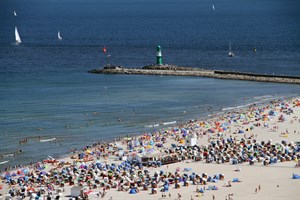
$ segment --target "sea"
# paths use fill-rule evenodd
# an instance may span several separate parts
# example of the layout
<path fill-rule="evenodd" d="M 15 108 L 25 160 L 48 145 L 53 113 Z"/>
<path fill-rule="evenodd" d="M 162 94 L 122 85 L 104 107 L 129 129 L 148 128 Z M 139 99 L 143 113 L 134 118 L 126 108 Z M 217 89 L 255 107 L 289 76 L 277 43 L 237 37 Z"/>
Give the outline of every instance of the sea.
<path fill-rule="evenodd" d="M 106 63 L 131 68 L 139 68 L 156 62 L 156 45 L 162 46 L 163 63 L 168 64 L 209 69 L 295 76 L 300 76 L 300 0 L 253 0 L 249 1 L 233 0 L 53 0 L 0 0 L 0 170 L 9 166 L 40 161 L 50 156 L 57 158 L 67 154 L 74 148 L 80 149 L 97 141 L 113 141 L 114 138 L 153 132 L 194 119 L 204 120 L 212 114 L 223 113 L 235 108 L 241 108 L 252 103 L 263 104 L 275 99 L 300 96 L 300 85 L 188 77 L 128 75 L 90 74 L 88 70 L 103 67 Z M 22 43 L 15 44 L 15 27 L 17 27 Z M 230 41 L 235 57 L 227 57 Z M 57 34 L 59 30 L 63 39 L 58 41 Z M 27 137 L 27 143 L 18 143 Z M 108 52 L 103 52 L 104 46 Z M 46 141 L 53 138 L 52 142 Z"/>

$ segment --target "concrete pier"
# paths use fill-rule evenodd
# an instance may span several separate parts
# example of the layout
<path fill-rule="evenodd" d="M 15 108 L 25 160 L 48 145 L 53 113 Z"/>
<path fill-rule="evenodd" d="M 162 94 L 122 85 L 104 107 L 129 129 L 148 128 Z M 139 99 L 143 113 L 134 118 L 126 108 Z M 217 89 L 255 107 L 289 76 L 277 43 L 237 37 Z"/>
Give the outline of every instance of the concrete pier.
<path fill-rule="evenodd" d="M 171 65 L 154 65 L 152 66 L 146 66 L 140 69 L 138 68 L 124 68 L 119 66 L 115 66 L 105 67 L 102 69 L 94 69 L 89 71 L 90 73 L 111 74 L 126 74 L 149 75 L 162 75 L 167 76 L 165 75 L 174 76 L 194 76 L 212 78 L 226 79 L 237 80 L 256 81 L 265 82 L 286 83 L 293 84 L 300 84 L 300 77 L 292 76 L 271 75 L 265 74 L 261 74 L 238 72 L 234 72 L 215 70 L 209 70 L 197 68 L 186 67 L 182 67 Z"/>

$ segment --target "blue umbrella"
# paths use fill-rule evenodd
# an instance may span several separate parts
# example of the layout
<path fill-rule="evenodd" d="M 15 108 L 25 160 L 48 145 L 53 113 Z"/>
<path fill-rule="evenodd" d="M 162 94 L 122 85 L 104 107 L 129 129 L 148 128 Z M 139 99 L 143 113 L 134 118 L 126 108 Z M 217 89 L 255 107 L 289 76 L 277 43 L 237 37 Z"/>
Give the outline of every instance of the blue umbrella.
<path fill-rule="evenodd" d="M 41 174 L 45 175 L 46 173 L 47 172 L 44 171 L 40 172 L 40 175 L 43 175 Z"/>
<path fill-rule="evenodd" d="M 137 193 L 136 189 L 132 188 L 131 189 L 129 192 L 129 194 L 137 194 Z"/>

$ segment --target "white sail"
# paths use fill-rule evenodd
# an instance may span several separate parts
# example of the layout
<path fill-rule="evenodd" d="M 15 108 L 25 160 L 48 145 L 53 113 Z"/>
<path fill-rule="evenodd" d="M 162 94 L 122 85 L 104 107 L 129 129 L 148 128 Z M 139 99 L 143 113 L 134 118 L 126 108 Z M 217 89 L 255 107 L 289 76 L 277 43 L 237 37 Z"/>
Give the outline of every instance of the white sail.
<path fill-rule="evenodd" d="M 60 34 L 60 31 L 58 31 L 58 39 L 61 40 L 62 38 Z"/>
<path fill-rule="evenodd" d="M 14 16 L 17 16 L 17 14 L 15 10 L 14 12 Z"/>
<path fill-rule="evenodd" d="M 15 27 L 15 38 L 17 43 L 21 43 L 21 39 L 18 32 L 17 27 Z"/>
<path fill-rule="evenodd" d="M 214 11 L 215 9 L 214 4 L 213 3 L 212 8 Z"/>
<path fill-rule="evenodd" d="M 229 51 L 228 56 L 230 57 L 234 57 L 234 54 L 231 49 L 231 40 L 229 43 Z"/>

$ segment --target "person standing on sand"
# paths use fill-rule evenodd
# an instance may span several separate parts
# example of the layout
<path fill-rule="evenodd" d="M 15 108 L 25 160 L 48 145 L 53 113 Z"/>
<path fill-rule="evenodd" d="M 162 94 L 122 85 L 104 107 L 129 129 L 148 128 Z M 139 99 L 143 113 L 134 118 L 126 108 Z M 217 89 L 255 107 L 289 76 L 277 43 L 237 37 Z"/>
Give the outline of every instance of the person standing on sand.
<path fill-rule="evenodd" d="M 182 197 L 180 193 L 178 193 L 178 200 L 181 200 L 181 196 Z"/>
<path fill-rule="evenodd" d="M 212 199 L 215 200 L 215 196 L 213 195 L 212 194 Z"/>

